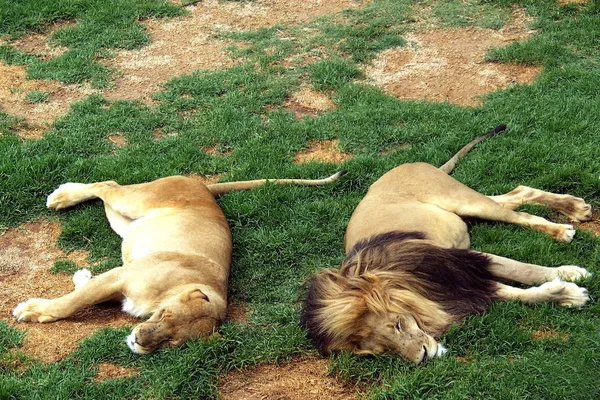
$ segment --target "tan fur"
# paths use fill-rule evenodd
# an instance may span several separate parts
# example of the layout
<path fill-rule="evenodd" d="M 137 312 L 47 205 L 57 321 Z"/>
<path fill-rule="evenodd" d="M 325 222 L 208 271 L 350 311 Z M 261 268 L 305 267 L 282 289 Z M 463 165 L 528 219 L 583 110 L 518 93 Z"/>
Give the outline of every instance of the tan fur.
<path fill-rule="evenodd" d="M 80 271 L 74 275 L 75 290 L 67 295 L 51 300 L 34 298 L 18 305 L 12 314 L 20 321 L 49 322 L 66 318 L 79 310 L 101 302 L 112 300 L 123 301 L 123 310 L 137 316 L 151 316 L 148 320 L 136 326 L 126 342 L 133 352 L 144 354 L 169 346 L 178 346 L 187 340 L 212 333 L 225 318 L 227 302 L 227 284 L 230 268 L 232 245 L 228 223 L 214 196 L 233 190 L 249 189 L 264 184 L 267 180 L 227 183 L 206 186 L 197 180 L 181 176 L 172 176 L 147 183 L 123 186 L 111 181 L 90 184 L 68 183 L 62 185 L 48 197 L 47 206 L 54 209 L 63 209 L 94 198 L 102 198 L 107 217 L 113 230 L 122 237 L 122 266 L 92 278 L 88 271 Z M 268 180 L 277 183 L 294 183 L 310 185 L 324 184 L 337 180 L 344 171 L 325 179 L 317 180 Z"/>
<path fill-rule="evenodd" d="M 481 312 L 489 301 L 514 299 L 526 302 L 555 301 L 564 306 L 579 307 L 589 300 L 586 290 L 561 279 L 574 280 L 589 276 L 585 269 L 576 266 L 544 267 L 468 250 L 470 241 L 464 218 L 476 218 L 519 224 L 548 234 L 560 241 L 570 242 L 575 232 L 571 225 L 553 223 L 542 218 L 513 210 L 518 206 L 528 203 L 543 204 L 564 214 L 574 221 L 585 221 L 591 218 L 591 207 L 580 198 L 550 193 L 522 186 L 505 195 L 488 197 L 469 188 L 448 175 L 460 157 L 482 138 L 478 138 L 467 146 L 440 169 L 425 163 L 404 164 L 392 169 L 371 185 L 366 195 L 358 205 L 349 221 L 345 236 L 346 259 L 340 270 L 326 270 L 312 277 L 303 322 L 323 354 L 346 348 L 360 354 L 390 352 L 416 363 L 446 352 L 436 340 L 447 328 L 470 312 L 469 305 L 473 303 L 473 312 Z M 421 260 L 425 257 L 450 257 L 451 251 L 464 254 L 487 269 L 479 280 L 489 286 L 477 293 L 471 290 L 461 294 L 443 295 L 444 285 L 435 285 L 422 273 L 414 273 L 411 263 L 427 268 Z M 371 247 L 367 254 L 352 254 L 356 245 L 396 231 L 403 232 L 417 232 L 423 235 L 421 239 L 404 240 Z M 531 285 L 544 284 L 538 287 L 519 289 L 497 282 L 491 278 L 513 281 Z M 445 274 L 460 273 L 460 262 L 448 259 L 453 264 Z M 459 286 L 450 277 L 448 287 Z M 436 298 L 447 298 L 443 303 Z M 462 298 L 465 302 L 453 304 Z"/>

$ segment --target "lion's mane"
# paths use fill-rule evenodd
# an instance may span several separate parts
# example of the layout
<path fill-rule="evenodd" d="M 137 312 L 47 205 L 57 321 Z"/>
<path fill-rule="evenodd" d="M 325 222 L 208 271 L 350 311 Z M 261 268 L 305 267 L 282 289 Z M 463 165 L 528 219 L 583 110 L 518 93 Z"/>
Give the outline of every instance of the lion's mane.
<path fill-rule="evenodd" d="M 361 336 L 362 318 L 368 313 L 378 314 L 410 312 L 415 318 L 421 329 L 436 338 L 452 324 L 471 314 L 483 313 L 494 299 L 494 280 L 488 269 L 491 262 L 487 256 L 470 250 L 441 248 L 429 243 L 423 233 L 393 231 L 358 242 L 349 252 L 343 261 L 339 270 L 327 269 L 312 277 L 308 282 L 308 291 L 301 322 L 322 354 L 327 354 L 333 349 L 353 349 L 355 341 Z"/>

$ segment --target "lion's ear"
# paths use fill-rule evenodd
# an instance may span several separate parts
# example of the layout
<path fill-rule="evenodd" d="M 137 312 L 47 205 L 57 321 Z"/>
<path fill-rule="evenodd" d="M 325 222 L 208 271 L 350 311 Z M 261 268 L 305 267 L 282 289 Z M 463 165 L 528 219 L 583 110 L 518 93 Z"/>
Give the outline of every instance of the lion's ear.
<path fill-rule="evenodd" d="M 210 301 L 207 295 L 198 288 L 194 288 L 182 294 L 181 299 L 183 301 L 189 301 L 197 299 L 203 299 L 207 301 L 208 302 Z"/>

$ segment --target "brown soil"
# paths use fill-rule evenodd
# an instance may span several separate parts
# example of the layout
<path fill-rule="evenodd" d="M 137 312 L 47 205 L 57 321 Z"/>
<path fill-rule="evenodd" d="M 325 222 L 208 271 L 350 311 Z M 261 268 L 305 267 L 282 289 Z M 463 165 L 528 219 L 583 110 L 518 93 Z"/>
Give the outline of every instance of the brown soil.
<path fill-rule="evenodd" d="M 167 21 L 159 20 L 151 20 L 146 25 L 152 40 L 151 44 L 139 50 L 127 51 L 119 51 L 114 59 L 108 61 L 107 65 L 121 72 L 122 76 L 115 81 L 115 87 L 105 92 L 105 97 L 112 99 L 138 99 L 149 101 L 150 94 L 159 90 L 162 83 L 173 77 L 191 73 L 196 70 L 215 70 L 231 66 L 235 63 L 225 53 L 224 49 L 235 42 L 216 39 L 215 33 L 249 30 L 281 24 L 304 22 L 314 17 L 364 5 L 368 1 L 352 0 L 310 0 L 302 2 L 291 0 L 258 0 L 251 2 L 222 2 L 218 0 L 205 0 L 187 8 L 191 15 Z"/>
<path fill-rule="evenodd" d="M 596 213 L 594 213 L 592 219 L 589 221 L 581 223 L 575 224 L 578 229 L 584 230 L 592 232 L 595 236 L 600 236 L 600 216 Z"/>
<path fill-rule="evenodd" d="M 343 152 L 338 149 L 339 140 L 328 140 L 320 142 L 318 141 L 310 141 L 309 147 L 298 153 L 295 156 L 294 162 L 299 164 L 314 161 L 334 163 L 340 163 L 350 158 L 351 155 Z"/>
<path fill-rule="evenodd" d="M 139 372 L 139 370 L 134 368 L 128 368 L 113 364 L 109 363 L 101 363 L 98 367 L 98 371 L 95 377 L 96 382 L 101 382 L 110 379 L 125 378 L 137 375 Z"/>
<path fill-rule="evenodd" d="M 25 68 L 21 66 L 8 66 L 0 61 L 0 109 L 6 113 L 22 117 L 25 122 L 18 131 L 23 138 L 33 139 L 41 137 L 55 118 L 66 113 L 73 102 L 80 100 L 95 92 L 94 90 L 81 86 L 65 86 L 54 80 L 43 81 L 39 80 L 27 80 Z M 27 93 L 34 90 L 50 93 L 47 101 L 40 103 L 31 103 L 26 100 Z"/>
<path fill-rule="evenodd" d="M 248 311 L 245 303 L 237 303 L 229 302 L 227 309 L 227 314 L 226 318 L 228 321 L 241 322 L 246 322 L 247 318 Z"/>
<path fill-rule="evenodd" d="M 539 330 L 533 332 L 532 336 L 534 340 L 555 339 L 559 339 L 563 341 L 564 341 L 568 340 L 569 336 L 568 334 L 564 333 L 555 332 L 546 330 Z"/>
<path fill-rule="evenodd" d="M 358 389 L 344 384 L 328 374 L 327 359 L 301 358 L 277 365 L 262 365 L 248 371 L 233 371 L 220 379 L 220 392 L 222 400 L 325 400 L 329 399 L 342 400 L 356 399 L 360 393 Z"/>
<path fill-rule="evenodd" d="M 87 252 L 78 251 L 67 254 L 57 246 L 57 240 L 60 233 L 60 224 L 42 220 L 22 225 L 17 228 L 8 230 L 0 236 L 0 317 L 8 323 L 26 332 L 24 345 L 17 350 L 46 362 L 53 362 L 63 358 L 76 349 L 79 341 L 89 336 L 98 329 L 108 326 L 121 326 L 135 324 L 137 320 L 121 312 L 118 307 L 98 306 L 80 312 L 65 320 L 47 324 L 27 323 L 18 323 L 12 316 L 12 310 L 21 302 L 33 297 L 53 298 L 69 293 L 73 288 L 72 277 L 63 273 L 54 274 L 49 271 L 56 259 L 68 259 L 83 267 L 86 267 Z"/>
<path fill-rule="evenodd" d="M 482 95 L 516 84 L 530 83 L 541 71 L 541 67 L 490 63 L 484 61 L 485 54 L 490 47 L 503 47 L 511 42 L 524 39 L 532 33 L 527 27 L 529 20 L 520 9 L 515 9 L 512 22 L 498 31 L 474 27 L 464 28 L 430 28 L 406 35 L 409 46 L 385 50 L 372 64 L 364 69 L 369 82 L 382 88 L 387 92 L 399 98 L 432 101 L 443 101 L 464 106 L 474 106 L 480 104 Z"/>
<path fill-rule="evenodd" d="M 324 94 L 317 92 L 306 86 L 303 86 L 300 90 L 292 94 L 284 105 L 293 112 L 296 118 L 300 119 L 306 116 L 314 117 L 320 112 L 326 111 L 332 109 L 334 105 L 332 100 Z"/>

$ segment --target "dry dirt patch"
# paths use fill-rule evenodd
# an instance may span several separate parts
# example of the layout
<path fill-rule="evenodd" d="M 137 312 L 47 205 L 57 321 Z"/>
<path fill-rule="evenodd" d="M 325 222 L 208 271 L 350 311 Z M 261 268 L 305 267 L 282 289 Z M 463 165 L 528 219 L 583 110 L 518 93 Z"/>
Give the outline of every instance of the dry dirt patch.
<path fill-rule="evenodd" d="M 220 379 L 220 392 L 222 400 L 325 400 L 329 399 L 342 400 L 356 399 L 359 393 L 356 388 L 345 385 L 333 377 L 328 376 L 327 360 L 323 359 L 304 358 L 295 360 L 279 365 L 262 365 L 248 371 L 234 371 Z"/>
<path fill-rule="evenodd" d="M 27 138 L 37 138 L 41 137 L 49 124 L 53 122 L 55 118 L 66 113 L 72 103 L 81 99 L 95 92 L 91 89 L 84 86 L 77 86 L 73 85 L 65 86 L 54 80 L 26 80 L 26 71 L 24 66 L 10 66 L 0 62 L 0 103 L 2 111 L 14 115 L 23 117 L 26 123 L 24 128 L 19 131 L 20 136 Z M 47 101 L 39 103 L 30 103 L 27 99 L 27 93 L 34 90 L 46 92 L 50 95 Z"/>
<path fill-rule="evenodd" d="M 300 152 L 295 155 L 294 162 L 299 164 L 313 161 L 335 163 L 340 163 L 350 158 L 351 154 L 340 151 L 338 147 L 340 141 L 336 139 L 334 140 L 316 141 L 312 141 L 309 143 L 309 147 Z"/>
<path fill-rule="evenodd" d="M 0 238 L 0 316 L 11 325 L 26 331 L 24 343 L 18 350 L 46 362 L 52 362 L 60 360 L 76 349 L 79 341 L 89 336 L 98 329 L 108 326 L 114 327 L 135 324 L 137 320 L 120 311 L 118 307 L 104 306 L 95 306 L 77 313 L 68 319 L 47 324 L 29 323 L 17 323 L 11 313 L 17 304 L 32 297 L 53 298 L 66 294 L 73 289 L 72 277 L 66 274 L 52 274 L 50 270 L 55 260 L 68 258 L 81 266 L 86 266 L 87 252 L 78 251 L 67 254 L 56 244 L 60 231 L 60 223 L 42 220 L 21 225 L 17 228 L 7 230 Z"/>
<path fill-rule="evenodd" d="M 198 69 L 207 70 L 221 69 L 232 66 L 234 62 L 225 54 L 224 49 L 235 42 L 215 38 L 217 33 L 250 30 L 282 24 L 303 22 L 315 17 L 365 5 L 369 1 L 359 0 L 308 0 L 301 2 L 293 0 L 258 0 L 250 2 L 222 2 L 218 0 L 205 0 L 187 8 L 191 15 L 166 21 L 152 20 L 146 24 L 152 43 L 140 50 L 126 51 L 118 51 L 115 59 L 108 61 L 109 66 L 121 72 L 122 76 L 116 79 L 114 88 L 105 92 L 105 96 L 110 99 L 140 99 L 148 101 L 150 94 L 160 89 L 160 84 L 173 77 L 188 74 Z"/>
<path fill-rule="evenodd" d="M 590 221 L 575 224 L 578 230 L 579 229 L 584 230 L 592 232 L 595 236 L 600 236 L 600 217 L 599 215 L 595 213 Z"/>
<path fill-rule="evenodd" d="M 534 33 L 527 28 L 529 19 L 525 17 L 523 11 L 515 9 L 512 22 L 499 31 L 475 27 L 461 28 L 433 28 L 405 35 L 409 46 L 383 51 L 371 66 L 365 68 L 366 76 L 370 82 L 398 98 L 433 101 L 443 101 L 464 106 L 474 106 L 481 103 L 480 96 L 514 84 L 530 83 L 541 71 L 541 67 L 492 63 L 483 61 L 488 48 L 503 47 L 511 42 L 523 39 Z"/>
<path fill-rule="evenodd" d="M 555 339 L 559 339 L 563 341 L 569 340 L 568 339 L 570 334 L 557 332 L 546 330 L 537 330 L 532 333 L 532 337 L 534 340 Z"/>
<path fill-rule="evenodd" d="M 324 94 L 313 90 L 307 86 L 303 86 L 296 92 L 291 95 L 289 99 L 285 102 L 284 106 L 293 112 L 296 118 L 300 119 L 306 116 L 315 117 L 319 112 L 323 112 L 333 108 L 334 104 L 332 100 Z"/>
<path fill-rule="evenodd" d="M 98 371 L 95 377 L 95 382 L 101 382 L 110 379 L 125 378 L 137 375 L 139 372 L 139 370 L 134 368 L 128 368 L 110 363 L 101 363 L 98 367 Z"/>

